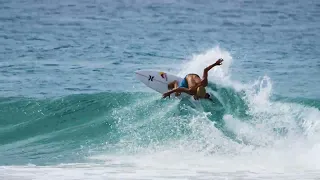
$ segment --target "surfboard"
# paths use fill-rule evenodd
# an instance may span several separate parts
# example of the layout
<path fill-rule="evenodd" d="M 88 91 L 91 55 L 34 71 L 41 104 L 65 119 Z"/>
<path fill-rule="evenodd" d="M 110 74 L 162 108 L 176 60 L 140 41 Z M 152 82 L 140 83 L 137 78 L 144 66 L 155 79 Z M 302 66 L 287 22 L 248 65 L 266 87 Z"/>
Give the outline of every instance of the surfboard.
<path fill-rule="evenodd" d="M 172 74 L 167 72 L 155 70 L 137 70 L 139 71 L 135 71 L 136 77 L 139 80 L 143 83 L 148 87 L 162 94 L 168 91 L 168 84 L 176 80 L 179 84 L 183 79 L 183 78 Z M 191 97 L 190 95 L 183 93 L 179 96 L 177 97 L 181 98 L 186 97 L 186 96 Z M 171 97 L 173 96 L 175 97 L 172 93 Z"/>

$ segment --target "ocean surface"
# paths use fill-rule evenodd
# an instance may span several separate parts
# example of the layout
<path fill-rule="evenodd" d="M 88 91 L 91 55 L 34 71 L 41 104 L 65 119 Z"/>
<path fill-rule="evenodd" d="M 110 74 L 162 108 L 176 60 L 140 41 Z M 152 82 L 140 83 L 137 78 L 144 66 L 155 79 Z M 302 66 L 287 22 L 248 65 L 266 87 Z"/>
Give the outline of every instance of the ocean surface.
<path fill-rule="evenodd" d="M 104 0 L 52 0 L 0 0 L 0 180 L 51 180 L 174 179 L 237 179 L 320 179 L 320 0 L 219 0 L 215 1 L 193 0 L 122 0 L 118 1 Z M 160 69 L 183 77 L 188 73 L 202 73 L 203 69 L 220 58 L 224 59 L 223 65 L 212 69 L 209 74 L 209 85 L 206 89 L 214 95 L 213 102 L 202 100 L 195 105 L 191 99 L 162 99 L 160 94 L 148 88 L 136 79 L 134 72 L 141 69 Z"/>

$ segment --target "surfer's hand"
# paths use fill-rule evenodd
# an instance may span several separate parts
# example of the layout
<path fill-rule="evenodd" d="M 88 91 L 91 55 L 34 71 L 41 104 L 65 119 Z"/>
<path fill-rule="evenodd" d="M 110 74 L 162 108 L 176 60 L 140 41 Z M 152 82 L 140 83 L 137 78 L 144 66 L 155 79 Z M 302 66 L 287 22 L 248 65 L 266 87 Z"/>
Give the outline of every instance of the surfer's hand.
<path fill-rule="evenodd" d="M 223 59 L 221 58 L 219 59 L 215 62 L 215 65 L 222 65 Z"/>
<path fill-rule="evenodd" d="M 170 92 L 165 92 L 167 93 L 164 93 L 162 97 L 165 98 L 169 96 L 170 96 Z"/>

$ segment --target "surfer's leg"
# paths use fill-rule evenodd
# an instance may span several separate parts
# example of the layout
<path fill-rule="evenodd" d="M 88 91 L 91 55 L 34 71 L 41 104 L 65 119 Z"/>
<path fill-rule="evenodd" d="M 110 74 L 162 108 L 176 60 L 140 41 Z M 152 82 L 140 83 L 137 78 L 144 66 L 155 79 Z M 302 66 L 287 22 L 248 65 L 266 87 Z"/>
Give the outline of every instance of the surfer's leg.
<path fill-rule="evenodd" d="M 175 81 L 174 88 L 176 88 L 174 89 L 179 88 L 179 86 L 178 81 Z M 175 96 L 180 96 L 182 94 L 178 92 L 177 93 L 176 91 Z"/>
<path fill-rule="evenodd" d="M 180 87 L 179 86 L 178 81 L 175 80 L 175 81 L 169 83 L 168 86 L 168 90 L 176 89 Z M 182 93 L 176 92 L 175 95 L 178 96 Z"/>
<path fill-rule="evenodd" d="M 168 86 L 168 90 L 172 90 L 173 89 L 178 88 L 178 83 L 175 79 L 175 81 L 169 83 Z"/>

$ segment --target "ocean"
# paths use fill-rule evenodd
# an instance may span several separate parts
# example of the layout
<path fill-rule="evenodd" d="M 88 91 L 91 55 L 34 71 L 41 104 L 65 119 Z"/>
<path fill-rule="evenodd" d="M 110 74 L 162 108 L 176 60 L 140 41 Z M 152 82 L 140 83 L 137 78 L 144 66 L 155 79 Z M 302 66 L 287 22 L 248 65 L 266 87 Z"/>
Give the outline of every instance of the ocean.
<path fill-rule="evenodd" d="M 132 179 L 221 179 L 226 180 L 255 179 L 320 179 L 320 20 L 320 2 L 315 0 L 232 0 L 205 1 L 201 0 L 122 0 L 118 1 L 104 0 L 58 0 L 54 1 L 42 0 L 1 0 L 0 8 L 0 180 L 76 180 L 89 179 L 93 180 Z M 213 101 L 202 100 L 196 104 L 187 99 L 162 99 L 162 95 L 147 87 L 136 79 L 134 71 L 144 69 L 154 69 L 166 71 L 182 77 L 189 73 L 202 74 L 204 68 L 220 58 L 224 59 L 223 65 L 213 68 L 209 73 L 209 84 L 206 90 L 214 95 Z"/>

